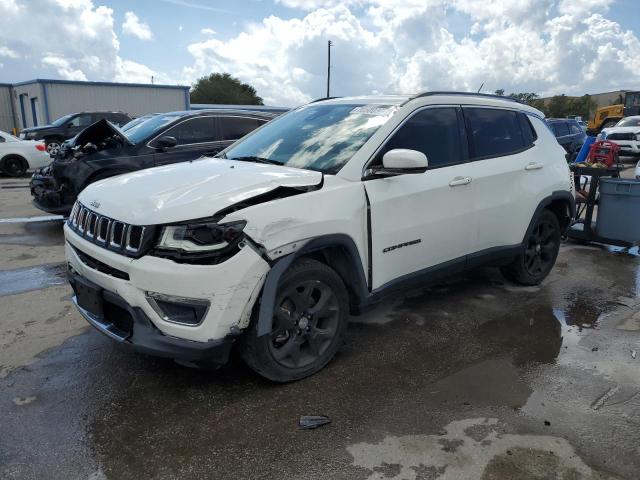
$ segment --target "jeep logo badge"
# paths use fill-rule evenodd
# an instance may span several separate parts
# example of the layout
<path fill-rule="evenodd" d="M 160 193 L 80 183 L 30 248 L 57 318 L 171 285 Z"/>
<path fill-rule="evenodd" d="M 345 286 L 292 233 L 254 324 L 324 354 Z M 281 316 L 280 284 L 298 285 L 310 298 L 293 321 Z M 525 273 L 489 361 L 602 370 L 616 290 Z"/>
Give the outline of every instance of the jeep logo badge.
<path fill-rule="evenodd" d="M 90 201 L 90 206 L 91 206 L 97 209 L 99 208 L 101 204 L 100 203 L 96 201 L 92 201 L 91 203 Z"/>

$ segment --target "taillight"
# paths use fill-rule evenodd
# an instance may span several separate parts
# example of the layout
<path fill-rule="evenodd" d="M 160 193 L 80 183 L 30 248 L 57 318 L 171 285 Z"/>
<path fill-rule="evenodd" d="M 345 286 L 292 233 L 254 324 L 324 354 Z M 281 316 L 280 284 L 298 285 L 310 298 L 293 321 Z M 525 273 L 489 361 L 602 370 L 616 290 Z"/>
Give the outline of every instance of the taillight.
<path fill-rule="evenodd" d="M 44 144 L 39 143 L 35 145 L 35 148 L 40 151 L 43 151 L 43 153 L 46 149 Z"/>

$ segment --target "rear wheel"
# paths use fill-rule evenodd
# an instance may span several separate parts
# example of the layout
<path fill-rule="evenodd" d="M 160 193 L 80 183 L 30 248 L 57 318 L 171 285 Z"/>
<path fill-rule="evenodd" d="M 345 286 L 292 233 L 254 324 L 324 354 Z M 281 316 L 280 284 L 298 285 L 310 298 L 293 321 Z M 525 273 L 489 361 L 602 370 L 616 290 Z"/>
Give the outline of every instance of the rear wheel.
<path fill-rule="evenodd" d="M 275 308 L 273 313 L 271 333 L 261 337 L 257 336 L 257 318 L 253 319 L 241 342 L 241 355 L 247 365 L 261 375 L 275 382 L 287 382 L 301 379 L 317 372 L 331 360 L 342 343 L 348 320 L 348 299 L 345 286 L 337 273 L 323 263 L 310 259 L 304 259 L 296 262 L 282 277 L 276 296 Z"/>
<path fill-rule="evenodd" d="M 0 169 L 7 175 L 13 177 L 19 177 L 24 176 L 28 168 L 28 164 L 25 159 L 19 156 L 15 155 L 11 155 L 4 158 L 0 164 Z"/>
<path fill-rule="evenodd" d="M 537 285 L 543 281 L 554 266 L 558 254 L 561 238 L 561 230 L 559 222 L 555 214 L 545 209 L 537 219 L 531 232 L 525 241 L 525 249 L 511 264 L 502 268 L 503 275 L 510 280 L 523 285 Z"/>

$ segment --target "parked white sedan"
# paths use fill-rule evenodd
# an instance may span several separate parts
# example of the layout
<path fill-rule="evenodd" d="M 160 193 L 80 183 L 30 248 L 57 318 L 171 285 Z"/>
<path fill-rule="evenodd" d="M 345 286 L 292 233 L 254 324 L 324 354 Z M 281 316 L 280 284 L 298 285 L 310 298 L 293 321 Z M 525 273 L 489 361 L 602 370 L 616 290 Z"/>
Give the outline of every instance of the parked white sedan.
<path fill-rule="evenodd" d="M 47 151 L 43 142 L 30 140 L 22 140 L 6 132 L 0 131 L 0 172 L 10 176 L 18 177 L 24 175 L 27 170 L 35 169 L 45 166 L 51 162 L 51 158 Z"/>

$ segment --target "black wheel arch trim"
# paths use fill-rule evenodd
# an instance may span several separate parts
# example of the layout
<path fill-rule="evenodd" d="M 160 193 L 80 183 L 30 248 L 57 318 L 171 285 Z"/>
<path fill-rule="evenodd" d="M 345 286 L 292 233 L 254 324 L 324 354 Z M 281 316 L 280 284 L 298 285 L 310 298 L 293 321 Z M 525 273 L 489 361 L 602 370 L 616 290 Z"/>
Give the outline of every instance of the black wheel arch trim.
<path fill-rule="evenodd" d="M 568 208 L 569 220 L 567 227 L 568 227 L 571 221 L 575 216 L 576 208 L 575 203 L 575 199 L 569 191 L 555 191 L 549 196 L 544 198 L 537 206 L 531 219 L 522 241 L 522 245 L 524 246 L 527 238 L 528 238 L 532 231 L 538 218 L 543 210 L 556 201 L 560 201 L 565 202 Z"/>
<path fill-rule="evenodd" d="M 257 332 L 259 337 L 270 333 L 273 313 L 278 285 L 283 274 L 298 257 L 335 247 L 344 249 L 348 260 L 351 274 L 347 287 L 356 298 L 358 303 L 364 303 L 369 295 L 367 280 L 360 256 L 354 240 L 347 234 L 330 234 L 314 238 L 307 243 L 299 250 L 276 260 L 267 274 L 263 288 L 258 313 L 258 319 Z"/>

